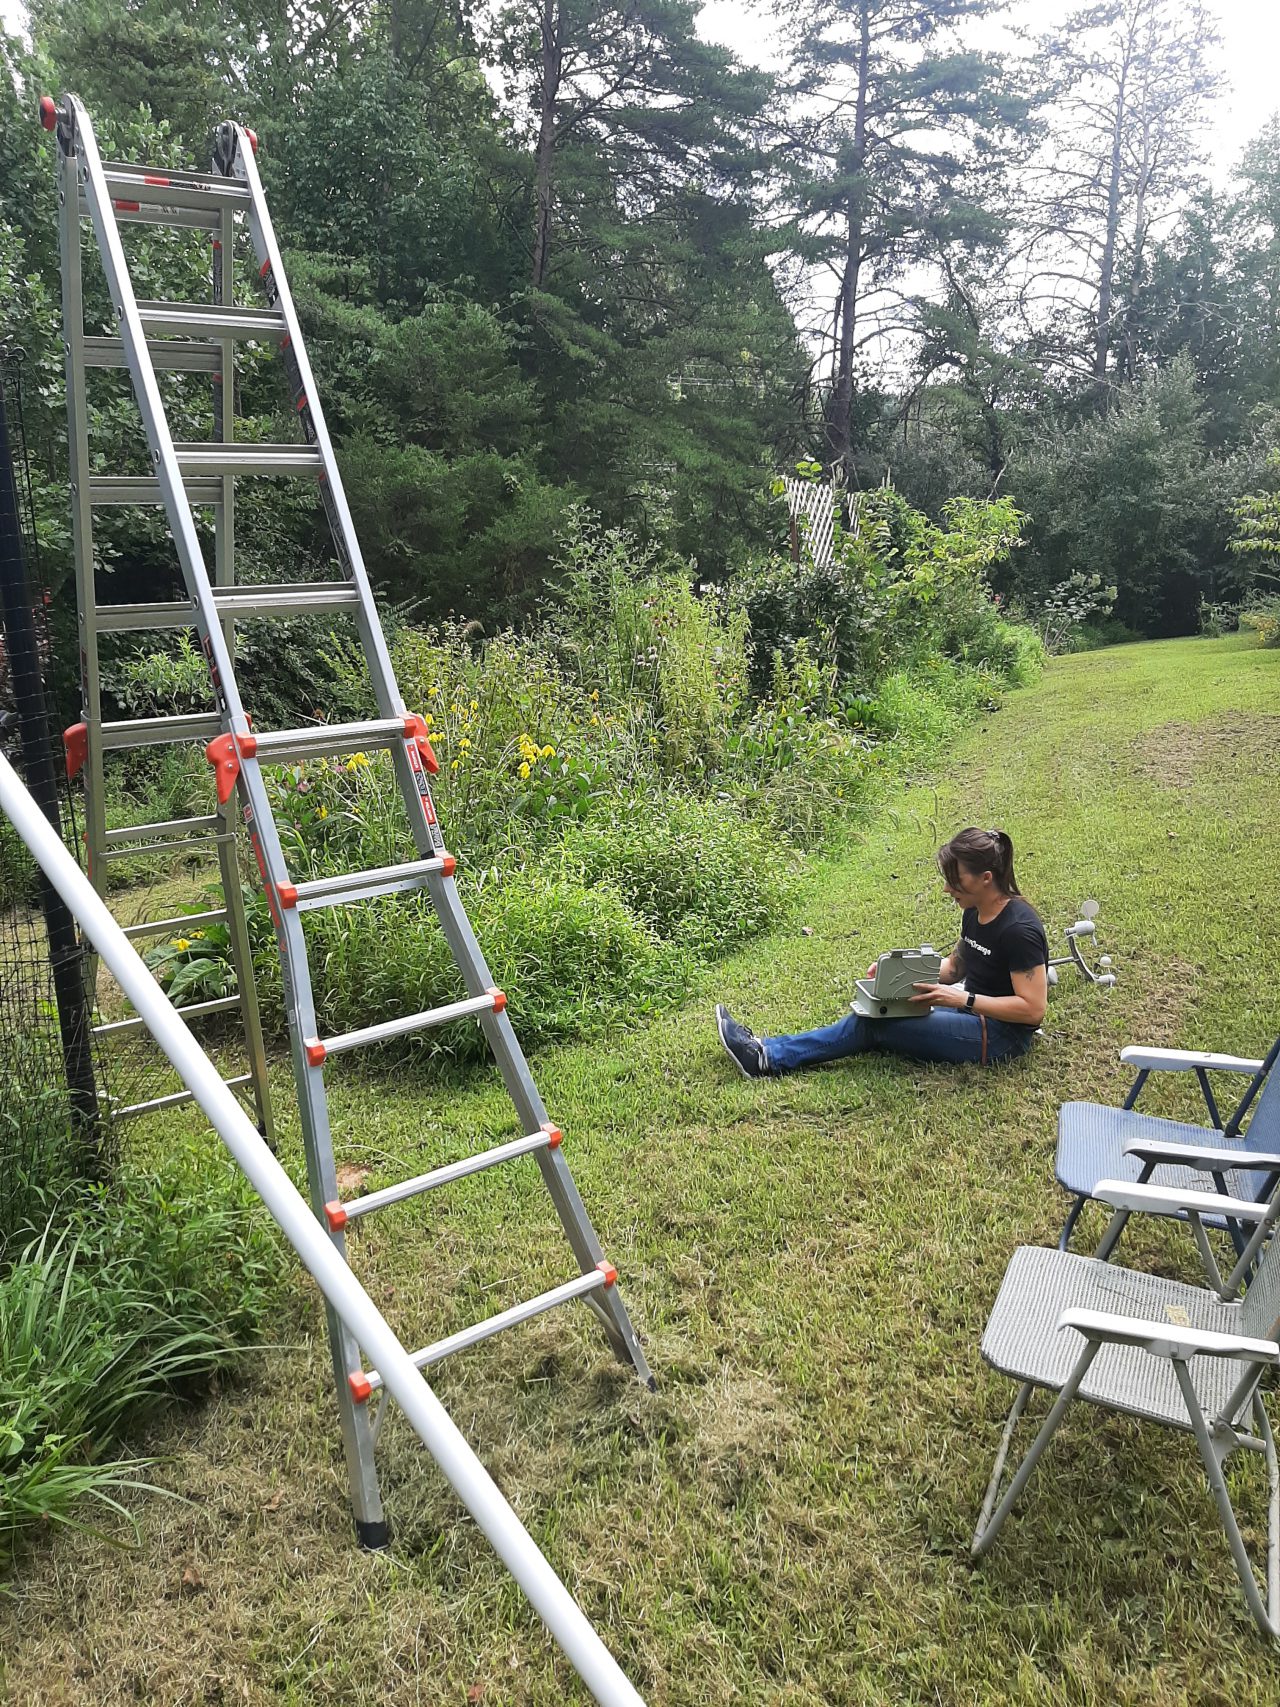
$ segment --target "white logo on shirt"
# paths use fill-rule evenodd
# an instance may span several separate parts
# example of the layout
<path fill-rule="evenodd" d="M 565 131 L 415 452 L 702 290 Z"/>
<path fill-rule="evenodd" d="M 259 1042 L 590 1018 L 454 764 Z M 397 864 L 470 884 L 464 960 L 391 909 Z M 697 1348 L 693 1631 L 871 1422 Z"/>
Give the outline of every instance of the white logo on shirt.
<path fill-rule="evenodd" d="M 991 956 L 992 950 L 989 946 L 984 945 L 963 934 L 962 939 L 965 944 L 977 950 L 987 956 Z"/>

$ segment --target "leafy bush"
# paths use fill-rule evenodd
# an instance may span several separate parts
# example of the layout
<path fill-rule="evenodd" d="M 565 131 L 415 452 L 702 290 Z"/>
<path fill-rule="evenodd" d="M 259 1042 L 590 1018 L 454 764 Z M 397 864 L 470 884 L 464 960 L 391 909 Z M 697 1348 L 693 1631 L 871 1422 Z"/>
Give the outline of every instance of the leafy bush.
<path fill-rule="evenodd" d="M 197 1392 L 214 1372 L 234 1363 L 237 1347 L 257 1338 L 277 1308 L 285 1261 L 252 1188 L 214 1156 L 190 1150 L 165 1157 L 153 1175 L 129 1172 L 106 1191 L 87 1195 L 61 1235 L 47 1229 L 0 1280 L 0 1558 L 10 1553 L 20 1532 L 34 1523 L 83 1524 L 78 1505 L 84 1496 L 119 1512 L 114 1494 L 137 1483 L 145 1461 L 110 1456 L 125 1435 L 174 1395 Z"/>
<path fill-rule="evenodd" d="M 1201 596 L 1226 597 L 1233 591 L 1225 564 L 1232 519 L 1232 498 L 1252 472 L 1252 457 L 1243 453 L 1234 458 L 1211 454 L 1206 445 L 1206 420 L 1198 378 L 1190 360 L 1180 357 L 1120 392 L 1105 416 L 1091 414 L 1053 433 L 1036 435 L 1011 461 L 1007 483 L 1026 519 L 1027 551 L 999 573 L 998 586 L 1034 610 L 1056 589 L 1078 577 L 1099 576 L 1100 584 L 1117 587 L 1115 611 L 1122 622 L 1146 635 L 1193 632 Z"/>
<path fill-rule="evenodd" d="M 720 802 L 669 797 L 629 801 L 610 823 L 589 823 L 568 831 L 563 844 L 565 865 L 589 887 L 608 883 L 620 893 L 632 911 L 662 938 L 675 941 L 702 955 L 713 955 L 765 930 L 780 917 L 785 901 L 786 868 L 776 840 Z"/>
<path fill-rule="evenodd" d="M 1087 628 L 1098 629 L 1106 620 L 1115 602 L 1117 590 L 1115 586 L 1104 586 L 1100 574 L 1077 573 L 1051 589 L 1029 619 L 1049 655 L 1074 649 Z"/>
<path fill-rule="evenodd" d="M 1275 596 L 1254 603 L 1240 613 L 1239 624 L 1242 629 L 1249 629 L 1257 634 L 1259 644 L 1264 647 L 1280 647 L 1280 596 Z"/>
<path fill-rule="evenodd" d="M 681 998 L 690 970 L 680 947 L 662 942 L 629 908 L 617 890 L 606 884 L 590 887 L 552 870 L 536 868 L 509 875 L 484 874 L 478 888 L 464 898 L 493 977 L 505 993 L 524 1047 L 532 1048 L 555 1039 L 592 1031 L 610 1020 L 655 1012 Z M 442 1005 L 465 994 L 430 904 L 420 901 L 366 905 L 313 915 L 308 934 L 321 1029 L 339 1031 Z M 455 1026 L 444 1032 L 423 1032 L 410 1041 L 419 1049 L 467 1063 L 487 1057 L 479 1028 Z M 263 908 L 255 916 L 261 978 L 278 984 L 278 968 Z"/>
<path fill-rule="evenodd" d="M 779 558 L 749 571 L 733 587 L 750 623 L 753 692 L 765 695 L 774 652 L 790 661 L 797 643 L 805 642 L 845 686 L 866 692 L 878 678 L 908 661 L 918 651 L 943 650 L 972 663 L 1000 667 L 1011 655 L 1010 643 L 987 581 L 990 568 L 1006 560 L 1019 542 L 1021 517 L 1009 499 L 981 502 L 959 497 L 945 506 L 942 526 L 930 521 L 888 486 L 857 495 L 847 527 L 836 524 L 832 562 L 821 567 L 808 560 L 797 566 Z"/>

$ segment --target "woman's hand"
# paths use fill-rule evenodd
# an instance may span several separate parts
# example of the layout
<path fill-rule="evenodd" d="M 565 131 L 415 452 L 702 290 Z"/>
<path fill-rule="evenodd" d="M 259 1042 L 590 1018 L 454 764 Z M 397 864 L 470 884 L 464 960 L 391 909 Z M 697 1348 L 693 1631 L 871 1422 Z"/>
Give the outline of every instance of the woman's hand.
<path fill-rule="evenodd" d="M 962 984 L 933 984 L 915 983 L 914 988 L 917 993 L 908 999 L 913 1002 L 956 1009 L 965 1009 L 968 998 L 968 992 Z"/>
<path fill-rule="evenodd" d="M 870 980 L 874 980 L 876 976 L 878 968 L 878 960 L 872 962 L 867 970 L 866 977 Z"/>

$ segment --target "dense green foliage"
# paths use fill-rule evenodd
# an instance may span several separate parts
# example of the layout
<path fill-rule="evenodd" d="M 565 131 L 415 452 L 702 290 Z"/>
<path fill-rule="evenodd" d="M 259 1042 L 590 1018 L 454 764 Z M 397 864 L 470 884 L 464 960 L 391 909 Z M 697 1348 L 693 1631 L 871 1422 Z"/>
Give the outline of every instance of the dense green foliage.
<path fill-rule="evenodd" d="M 70 586 L 52 144 L 31 118 L 43 89 L 77 88 L 91 107 L 107 154 L 187 165 L 205 155 L 212 121 L 228 113 L 251 122 L 366 555 L 381 593 L 425 616 L 479 618 L 491 632 L 538 605 L 575 502 L 687 562 L 703 583 L 750 575 L 780 542 L 785 512 L 767 499 L 770 476 L 809 453 L 855 488 L 891 483 L 936 521 L 951 498 L 1008 493 L 1028 517 L 1027 545 L 1001 583 L 1031 612 L 1080 571 L 1116 585 L 1116 620 L 1140 633 L 1189 632 L 1202 602 L 1238 608 L 1252 593 L 1255 560 L 1227 553 L 1232 501 L 1258 488 L 1280 401 L 1280 129 L 1273 121 L 1250 146 L 1229 189 L 1211 188 L 1199 162 L 1215 77 L 1207 68 L 1213 21 L 1168 0 L 1114 0 L 1067 19 L 1027 58 L 987 53 L 986 0 L 835 0 L 787 16 L 777 72 L 754 71 L 703 37 L 697 0 L 636 6 L 367 0 L 333 15 L 118 0 L 36 0 L 29 39 L 0 44 L 0 271 L 5 335 L 23 349 L 42 572 L 65 622 Z M 310 497 L 244 484 L 240 543 L 246 577 L 325 565 L 324 517 Z M 111 513 L 99 519 L 103 568 L 143 598 L 168 588 L 173 565 L 159 518 Z M 206 258 L 197 244 L 166 268 L 161 237 L 133 230 L 128 243 L 152 295 L 207 296 Z M 127 468 L 140 449 L 123 389 L 95 379 L 94 437 L 104 467 Z M 278 435 L 283 394 L 264 353 L 247 353 L 241 377 L 242 437 Z M 174 383 L 178 430 L 202 437 L 209 419 L 201 385 Z M 107 302 L 90 268 L 88 318 L 106 321 Z"/>
<path fill-rule="evenodd" d="M 1016 545 L 1020 518 L 1009 502 L 956 501 L 939 527 L 888 491 L 870 494 L 840 538 L 831 570 L 800 575 L 776 560 L 720 598 L 690 592 L 691 570 L 574 511 L 553 571 L 557 594 L 549 619 L 532 629 L 478 640 L 464 624 L 399 628 L 392 654 L 408 702 L 421 705 L 441 768 L 432 790 L 487 962 L 511 1003 L 526 1047 L 672 1006 L 687 992 L 698 965 L 778 921 L 798 858 L 875 800 L 877 777 L 917 762 L 1014 684 L 1031 678 L 1044 654 L 1033 632 L 1003 620 L 986 579 Z M 431 906 L 418 897 L 311 914 L 306 924 L 322 1025 L 335 1031 L 442 1004 L 462 993 Z M 294 880 L 334 875 L 412 856 L 389 756 L 358 752 L 343 760 L 318 759 L 269 772 L 286 864 Z M 148 960 L 170 994 L 188 1001 L 217 998 L 235 985 L 225 926 L 215 924 L 157 943 Z M 314 684 L 312 708 L 335 720 L 364 711 L 360 675 L 342 648 L 330 642 L 328 682 Z M 139 654 L 128 678 L 152 712 L 178 710 L 186 680 L 163 655 Z M 134 772 L 154 818 L 201 779 L 199 756 Z M 255 889 L 249 900 L 262 986 L 277 991 L 278 959 L 264 897 Z M 482 1035 L 424 1033 L 409 1047 L 470 1062 L 484 1055 Z M 268 1024 L 283 1027 L 276 996 L 266 1002 Z"/>

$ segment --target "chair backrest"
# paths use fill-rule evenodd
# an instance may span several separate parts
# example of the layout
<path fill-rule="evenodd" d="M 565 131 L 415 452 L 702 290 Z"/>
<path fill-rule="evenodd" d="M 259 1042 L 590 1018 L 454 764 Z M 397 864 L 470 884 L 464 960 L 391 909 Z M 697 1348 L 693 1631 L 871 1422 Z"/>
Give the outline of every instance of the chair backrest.
<path fill-rule="evenodd" d="M 1248 1125 L 1243 1138 L 1245 1148 L 1261 1151 L 1280 1152 L 1280 1039 L 1276 1039 L 1258 1072 L 1254 1077 L 1225 1128 L 1228 1133 L 1236 1132 L 1247 1115 Z"/>
<path fill-rule="evenodd" d="M 1253 1279 L 1249 1283 L 1240 1305 L 1239 1316 L 1240 1332 L 1245 1336 L 1273 1339 L 1280 1338 L 1280 1233 L 1273 1232 L 1263 1247 Z"/>

